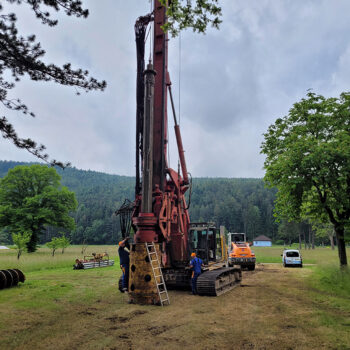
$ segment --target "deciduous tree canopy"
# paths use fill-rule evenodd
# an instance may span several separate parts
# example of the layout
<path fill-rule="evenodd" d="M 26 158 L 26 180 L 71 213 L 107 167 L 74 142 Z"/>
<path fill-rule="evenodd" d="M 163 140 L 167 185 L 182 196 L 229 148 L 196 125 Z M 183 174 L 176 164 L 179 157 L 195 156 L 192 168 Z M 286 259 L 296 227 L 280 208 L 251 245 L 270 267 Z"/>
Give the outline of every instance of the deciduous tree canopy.
<path fill-rule="evenodd" d="M 167 7 L 167 14 L 168 22 L 164 25 L 164 30 L 169 31 L 172 36 L 177 36 L 180 31 L 187 28 L 192 28 L 193 32 L 205 33 L 207 28 L 210 23 L 214 28 L 218 29 L 221 22 L 221 7 L 218 6 L 219 0 L 173 0 L 170 2 L 166 0 L 159 0 L 163 5 Z"/>
<path fill-rule="evenodd" d="M 301 220 L 302 217 L 318 218 L 333 223 L 338 243 L 338 250 L 341 265 L 347 265 L 347 260 L 345 246 L 345 229 L 350 225 L 350 93 L 342 93 L 339 98 L 328 98 L 309 92 L 305 98 L 295 104 L 286 117 L 277 119 L 264 135 L 266 139 L 262 145 L 262 151 L 266 156 L 265 167 L 266 171 L 265 180 L 269 185 L 278 187 L 276 207 L 276 212 L 279 217 L 285 217 L 291 220 Z"/>
<path fill-rule="evenodd" d="M 9 228 L 13 232 L 31 232 L 31 238 L 27 246 L 30 252 L 35 251 L 39 236 L 47 225 L 69 229 L 75 229 L 75 224 L 74 219 L 68 214 L 77 208 L 77 203 L 74 193 L 69 191 L 67 188 L 60 185 L 60 178 L 55 169 L 40 165 L 32 165 L 30 166 L 18 166 L 10 170 L 6 176 L 0 181 L 0 226 Z"/>

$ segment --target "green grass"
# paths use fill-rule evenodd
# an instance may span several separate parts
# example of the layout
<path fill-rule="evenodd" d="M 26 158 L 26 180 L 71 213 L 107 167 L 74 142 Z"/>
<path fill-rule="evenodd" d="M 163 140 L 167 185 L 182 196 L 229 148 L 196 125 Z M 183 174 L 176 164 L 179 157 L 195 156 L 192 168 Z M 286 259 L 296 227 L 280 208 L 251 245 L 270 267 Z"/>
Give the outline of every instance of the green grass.
<path fill-rule="evenodd" d="M 304 264 L 314 264 L 331 265 L 335 265 L 335 266 L 339 264 L 338 255 L 337 249 L 333 250 L 329 247 L 318 247 L 314 250 L 310 249 L 302 249 L 301 252 Z M 258 263 L 282 263 L 282 259 L 281 255 L 283 251 L 284 247 L 282 246 L 273 246 L 271 247 L 252 247 L 253 251 L 255 252 Z M 286 246 L 286 249 L 298 249 L 298 246 L 291 246 L 293 247 Z M 349 259 L 350 257 L 350 250 L 348 247 L 347 252 Z"/>
<path fill-rule="evenodd" d="M 19 268 L 26 274 L 26 281 L 15 288 L 0 290 L 0 338 L 4 348 L 13 349 L 50 348 L 50 342 L 60 344 L 58 348 L 110 349 L 109 344 L 121 345 L 121 348 L 129 348 L 129 340 L 125 340 L 125 329 L 112 319 L 132 315 L 132 312 L 141 310 L 147 312 L 140 316 L 144 321 L 137 321 L 135 316 L 135 327 L 141 327 L 134 347 L 142 348 L 143 337 L 149 337 L 157 321 L 160 330 L 170 318 L 168 333 L 174 343 L 175 337 L 179 339 L 173 348 L 188 347 L 189 343 L 179 344 L 186 335 L 186 341 L 193 342 L 193 331 L 200 340 L 208 328 L 208 324 L 202 314 L 219 314 L 223 323 L 210 325 L 216 329 L 208 338 L 208 342 L 214 342 L 214 335 L 231 323 L 226 320 L 234 320 L 235 305 L 230 298 L 241 292 L 243 301 L 247 294 L 244 310 L 251 308 L 251 314 L 241 313 L 248 325 L 252 327 L 246 335 L 247 339 L 258 339 L 255 337 L 249 338 L 257 328 L 256 322 L 260 322 L 260 326 L 265 333 L 267 312 L 276 306 L 278 314 L 271 316 L 268 326 L 280 327 L 279 323 L 273 326 L 275 318 L 281 319 L 290 313 L 290 308 L 300 313 L 302 323 L 304 312 L 313 319 L 312 329 L 318 331 L 319 327 L 325 327 L 331 335 L 325 335 L 329 345 L 333 338 L 346 333 L 350 325 L 349 317 L 350 309 L 350 276 L 348 272 L 340 273 L 337 252 L 327 248 L 318 248 L 314 250 L 302 250 L 304 262 L 316 264 L 306 269 L 284 269 L 280 267 L 270 266 L 264 270 L 251 275 L 252 280 L 246 279 L 244 283 L 255 288 L 240 288 L 233 291 L 231 296 L 215 298 L 194 298 L 184 293 L 171 292 L 172 305 L 168 308 L 154 308 L 127 304 L 125 295 L 118 292 L 117 283 L 121 273 L 117 255 L 117 246 L 89 246 L 85 254 L 108 252 L 115 263 L 114 267 L 86 270 L 73 270 L 72 266 L 76 258 L 82 258 L 81 246 L 70 246 L 63 255 L 59 250 L 53 258 L 49 249 L 42 247 L 34 254 L 25 253 L 18 261 L 15 250 L 0 251 L 0 269 L 11 268 Z M 281 264 L 282 245 L 272 247 L 254 247 L 258 262 L 275 262 Z M 259 289 L 262 294 L 256 298 L 267 297 L 270 304 L 259 315 L 259 304 L 250 302 Z M 221 348 L 230 348 L 221 337 Z M 273 292 L 276 287 L 278 298 L 271 297 L 269 293 Z M 162 335 L 157 335 L 151 340 L 163 341 Z M 185 317 L 180 305 L 190 311 Z M 130 340 L 135 338 L 132 329 L 130 324 Z M 301 332 L 309 321 L 300 325 Z M 231 330 L 227 328 L 225 335 L 231 334 Z M 227 311 L 228 305 L 232 305 L 232 311 Z M 284 330 L 278 327 L 277 335 Z M 292 288 L 285 288 L 292 281 Z M 175 324 L 182 328 L 170 328 Z M 167 344 L 166 338 L 160 346 Z M 257 284 L 253 278 L 260 278 Z M 277 275 L 274 271 L 284 271 Z M 247 271 L 243 277 L 250 275 Z M 258 287 L 264 283 L 264 288 Z M 299 309 L 294 308 L 300 304 Z"/>
<path fill-rule="evenodd" d="M 29 254 L 25 252 L 18 261 L 16 250 L 8 250 L 0 251 L 0 269 L 17 268 L 23 271 L 27 279 L 24 284 L 19 283 L 18 288 L 5 289 L 0 292 L 0 306 L 9 303 L 14 305 L 16 309 L 21 310 L 25 309 L 48 310 L 55 310 L 59 308 L 58 301 L 67 303 L 84 302 L 89 301 L 94 298 L 99 294 L 98 289 L 94 288 L 99 284 L 100 279 L 105 284 L 111 284 L 104 279 L 110 281 L 110 275 L 113 274 L 116 276 L 120 276 L 119 259 L 116 246 L 89 246 L 84 254 L 89 255 L 93 252 L 101 253 L 106 251 L 115 262 L 114 267 L 88 270 L 73 270 L 73 265 L 76 258 L 82 258 L 81 250 L 81 246 L 70 246 L 63 254 L 58 250 L 53 258 L 51 252 L 48 248 L 44 247 L 39 248 L 37 252 Z"/>
<path fill-rule="evenodd" d="M 23 253 L 19 260 L 17 258 L 17 253 L 15 249 L 5 250 L 0 250 L 0 269 L 19 268 L 25 273 L 37 271 L 42 271 L 62 269 L 66 269 L 71 270 L 76 258 L 83 258 L 83 254 L 81 252 L 81 246 L 71 246 L 67 248 L 63 255 L 60 249 L 56 251 L 55 256 L 51 257 L 51 250 L 45 246 L 40 248 L 34 253 Z M 115 260 L 116 265 L 118 265 L 119 258 L 117 254 L 117 246 L 105 246 L 89 246 L 84 255 L 90 255 L 94 252 L 100 253 L 104 252 L 108 252 L 111 259 Z"/>
<path fill-rule="evenodd" d="M 315 288 L 321 291 L 327 292 L 331 296 L 337 296 L 346 298 L 350 298 L 350 270 L 349 268 L 342 270 L 339 267 L 330 265 L 324 265 L 322 266 L 317 266 L 313 274 L 310 279 L 310 284 Z"/>

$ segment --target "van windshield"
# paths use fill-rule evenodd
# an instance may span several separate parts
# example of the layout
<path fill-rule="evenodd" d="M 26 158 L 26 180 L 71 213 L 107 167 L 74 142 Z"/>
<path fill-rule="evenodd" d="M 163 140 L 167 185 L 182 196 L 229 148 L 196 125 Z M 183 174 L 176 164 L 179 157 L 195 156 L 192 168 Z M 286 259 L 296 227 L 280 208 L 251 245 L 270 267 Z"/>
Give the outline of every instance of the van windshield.
<path fill-rule="evenodd" d="M 286 256 L 289 257 L 299 257 L 299 253 L 294 251 L 290 251 L 292 252 L 286 252 Z"/>

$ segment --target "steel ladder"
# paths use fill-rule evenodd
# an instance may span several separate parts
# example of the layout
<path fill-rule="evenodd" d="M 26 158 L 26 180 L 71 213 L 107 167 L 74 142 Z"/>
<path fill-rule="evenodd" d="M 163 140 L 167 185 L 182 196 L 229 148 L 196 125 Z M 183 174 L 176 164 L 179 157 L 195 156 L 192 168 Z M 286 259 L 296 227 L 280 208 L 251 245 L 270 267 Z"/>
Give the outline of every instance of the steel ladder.
<path fill-rule="evenodd" d="M 161 307 L 162 305 L 163 307 L 166 302 L 170 306 L 170 302 L 166 286 L 162 272 L 161 268 L 160 263 L 154 242 L 146 242 L 145 244 L 149 259 L 152 269 L 154 279 L 156 284 L 157 290 L 160 299 Z M 159 280 L 161 282 L 158 282 L 158 278 Z"/>

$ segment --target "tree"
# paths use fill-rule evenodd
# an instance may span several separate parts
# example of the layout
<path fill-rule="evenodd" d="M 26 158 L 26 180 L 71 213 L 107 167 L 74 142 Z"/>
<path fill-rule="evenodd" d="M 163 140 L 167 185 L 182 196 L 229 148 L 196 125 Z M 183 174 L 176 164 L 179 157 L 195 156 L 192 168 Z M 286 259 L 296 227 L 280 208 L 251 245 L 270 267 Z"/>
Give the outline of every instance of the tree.
<path fill-rule="evenodd" d="M 299 221 L 301 217 L 318 217 L 325 222 L 331 222 L 334 227 L 338 243 L 338 253 L 341 266 L 347 266 L 347 259 L 345 245 L 346 240 L 345 231 L 350 223 L 350 93 L 342 93 L 339 98 L 327 98 L 311 92 L 299 102 L 295 103 L 286 117 L 277 119 L 264 135 L 265 139 L 262 145 L 262 152 L 267 156 L 264 165 L 266 170 L 265 181 L 270 186 L 276 186 L 278 190 L 275 210 L 277 216 Z"/>
<path fill-rule="evenodd" d="M 300 225 L 299 223 L 292 221 L 288 222 L 287 220 L 281 220 L 281 222 L 278 228 L 278 232 L 279 236 L 280 239 L 284 239 L 283 240 L 286 245 L 286 242 L 290 245 L 298 239 L 299 239 L 299 249 L 301 249 Z"/>
<path fill-rule="evenodd" d="M 70 244 L 70 240 L 64 235 L 63 234 L 61 238 L 60 236 L 60 248 L 62 248 L 62 255 L 64 252 L 65 248 L 67 248 Z"/>
<path fill-rule="evenodd" d="M 15 246 L 16 244 L 17 254 L 17 259 L 19 259 L 24 249 L 25 250 L 27 246 L 27 245 L 30 240 L 31 236 L 31 232 L 22 232 L 24 233 L 19 233 L 17 234 L 13 233 L 12 235 L 12 239 Z"/>
<path fill-rule="evenodd" d="M 31 232 L 31 238 L 27 245 L 28 252 L 34 252 L 39 239 L 39 236 L 47 225 L 69 229 L 74 229 L 75 225 L 74 219 L 69 216 L 69 212 L 74 211 L 77 205 L 74 193 L 69 191 L 67 188 L 60 185 L 60 178 L 55 169 L 40 165 L 33 165 L 29 166 L 18 166 L 8 171 L 8 173 L 4 178 L 0 180 L 0 226 L 9 228 L 14 232 Z"/>
<path fill-rule="evenodd" d="M 11 235 L 8 229 L 0 229 L 0 244 L 10 244 L 11 240 Z"/>
<path fill-rule="evenodd" d="M 177 36 L 181 30 L 188 28 L 192 28 L 194 32 L 204 33 L 210 23 L 214 28 L 218 29 L 221 22 L 221 7 L 218 6 L 218 0 L 193 0 L 195 1 L 187 0 L 186 1 L 180 0 L 173 0 L 170 2 L 167 0 L 159 0 L 162 5 L 167 7 L 167 22 L 162 29 L 169 32 L 173 36 Z M 191 5 L 193 1 L 194 5 Z"/>
<path fill-rule="evenodd" d="M 329 240 L 331 245 L 332 250 L 334 250 L 334 229 L 333 225 L 329 223 L 327 224 L 320 222 L 314 222 L 313 224 L 313 228 L 316 232 L 316 236 L 321 237 L 328 237 Z"/>
<path fill-rule="evenodd" d="M 22 101 L 8 96 L 9 91 L 15 87 L 15 83 L 19 82 L 22 77 L 26 75 L 33 81 L 53 81 L 61 85 L 72 86 L 78 89 L 86 91 L 93 90 L 104 90 L 106 83 L 105 81 L 100 82 L 88 75 L 88 71 L 80 69 L 73 69 L 69 63 L 59 67 L 53 64 L 47 64 L 41 60 L 45 53 L 40 44 L 36 40 L 35 35 L 31 35 L 24 37 L 18 34 L 18 30 L 16 25 L 17 19 L 15 13 L 8 13 L 6 14 L 0 14 L 0 102 L 7 108 L 11 110 L 16 110 L 32 117 L 35 116 Z M 15 0 L 6 0 L 10 4 L 20 5 L 25 4 L 29 6 L 37 18 L 45 25 L 51 26 L 56 26 L 59 21 L 52 19 L 48 9 L 56 11 L 63 9 L 68 16 L 82 17 L 85 18 L 89 15 L 88 10 L 82 8 L 80 0 Z M 25 149 L 44 161 L 48 161 L 48 155 L 44 153 L 46 147 L 38 144 L 30 138 L 20 138 L 15 131 L 12 125 L 4 115 L 0 119 L 0 130 L 3 137 L 10 140 L 19 148 Z M 51 164 L 65 166 L 60 162 L 52 159 Z M 4 11 L 3 7 L 0 3 L 0 13 Z M 7 78 L 11 75 L 12 79 Z"/>
<path fill-rule="evenodd" d="M 60 247 L 61 243 L 61 238 L 57 237 L 53 237 L 51 241 L 46 243 L 47 247 L 52 250 L 52 256 L 54 257 L 56 249 Z"/>
<path fill-rule="evenodd" d="M 243 214 L 244 222 L 244 230 L 246 234 L 247 240 L 253 241 L 254 237 L 258 236 L 260 232 L 259 229 L 261 226 L 261 219 L 260 210 L 257 206 L 249 204 L 247 209 L 245 210 Z"/>

